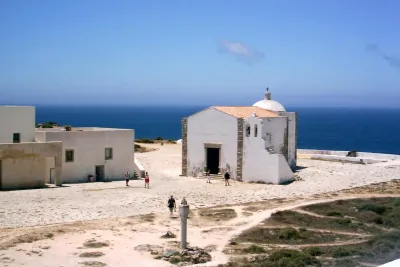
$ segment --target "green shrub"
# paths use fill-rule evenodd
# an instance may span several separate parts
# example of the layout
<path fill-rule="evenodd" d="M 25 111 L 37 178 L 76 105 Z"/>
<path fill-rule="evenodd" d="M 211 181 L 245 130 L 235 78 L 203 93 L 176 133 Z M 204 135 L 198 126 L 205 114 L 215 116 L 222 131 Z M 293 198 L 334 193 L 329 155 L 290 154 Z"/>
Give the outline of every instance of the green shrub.
<path fill-rule="evenodd" d="M 352 220 L 351 222 L 351 219 L 347 218 L 342 218 L 344 219 L 339 219 L 335 220 L 336 223 L 340 225 L 346 225 L 351 224 Z"/>
<path fill-rule="evenodd" d="M 334 248 L 333 253 L 333 257 L 336 258 L 346 257 L 351 255 L 351 251 L 348 248 L 344 247 L 336 247 L 338 248 Z"/>
<path fill-rule="evenodd" d="M 160 141 L 165 140 L 161 137 L 156 137 L 155 141 L 156 140 Z"/>
<path fill-rule="evenodd" d="M 154 140 L 147 138 L 142 138 L 144 139 L 139 139 L 135 141 L 138 143 L 144 143 L 151 144 L 155 143 Z"/>
<path fill-rule="evenodd" d="M 53 128 L 53 125 L 48 123 L 44 123 L 40 126 L 43 128 Z"/>
<path fill-rule="evenodd" d="M 326 214 L 326 216 L 341 216 L 342 214 L 340 212 L 336 211 L 328 211 Z"/>
<path fill-rule="evenodd" d="M 320 249 L 322 248 L 316 247 L 309 247 L 304 250 L 304 252 L 312 256 L 319 256 L 325 253 Z"/>
<path fill-rule="evenodd" d="M 283 250 L 279 250 L 272 252 L 268 259 L 268 260 L 270 264 L 265 264 L 265 266 L 284 267 L 296 267 L 317 266 L 321 266 L 321 265 L 320 261 L 313 256 L 310 255 L 297 250 L 281 249 Z"/>
<path fill-rule="evenodd" d="M 280 230 L 278 234 L 278 237 L 281 239 L 289 240 L 293 239 L 297 239 L 301 238 L 301 236 L 299 232 L 296 229 L 292 228 L 285 228 L 281 230 Z"/>
<path fill-rule="evenodd" d="M 376 213 L 380 215 L 384 214 L 386 212 L 387 208 L 384 206 L 376 204 L 370 203 L 366 204 L 365 204 L 359 207 L 359 210 L 367 211 L 371 211 Z"/>
<path fill-rule="evenodd" d="M 263 247 L 259 246 L 252 244 L 254 245 L 249 246 L 249 247 L 244 249 L 244 252 L 254 254 L 265 253 L 266 251 Z"/>
<path fill-rule="evenodd" d="M 383 224 L 384 223 L 382 217 L 378 216 L 379 217 L 375 217 L 373 220 L 374 223 L 377 224 Z"/>

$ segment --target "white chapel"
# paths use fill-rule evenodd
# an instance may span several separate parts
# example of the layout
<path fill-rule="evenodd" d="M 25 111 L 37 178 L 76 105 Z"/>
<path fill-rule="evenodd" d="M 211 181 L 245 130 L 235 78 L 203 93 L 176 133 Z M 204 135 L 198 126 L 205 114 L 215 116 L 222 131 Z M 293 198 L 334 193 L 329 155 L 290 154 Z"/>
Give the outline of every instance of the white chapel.
<path fill-rule="evenodd" d="M 264 99 L 257 102 L 252 106 L 212 106 L 182 119 L 182 176 L 201 176 L 208 167 L 212 175 L 220 175 L 227 171 L 231 174 L 232 178 L 241 181 L 280 184 L 293 180 L 297 156 L 297 114 L 293 112 L 287 112 L 281 104 L 271 99 L 271 93 L 267 88 Z"/>

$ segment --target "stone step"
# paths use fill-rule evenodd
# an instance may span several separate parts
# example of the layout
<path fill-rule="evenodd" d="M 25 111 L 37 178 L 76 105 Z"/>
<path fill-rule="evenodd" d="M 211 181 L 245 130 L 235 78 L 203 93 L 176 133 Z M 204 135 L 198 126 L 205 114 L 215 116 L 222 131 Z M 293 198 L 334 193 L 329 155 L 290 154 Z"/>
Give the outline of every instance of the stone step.
<path fill-rule="evenodd" d="M 222 179 L 224 178 L 222 174 L 210 174 L 211 179 Z M 207 178 L 206 173 L 203 173 L 202 176 L 199 177 L 206 178 Z"/>

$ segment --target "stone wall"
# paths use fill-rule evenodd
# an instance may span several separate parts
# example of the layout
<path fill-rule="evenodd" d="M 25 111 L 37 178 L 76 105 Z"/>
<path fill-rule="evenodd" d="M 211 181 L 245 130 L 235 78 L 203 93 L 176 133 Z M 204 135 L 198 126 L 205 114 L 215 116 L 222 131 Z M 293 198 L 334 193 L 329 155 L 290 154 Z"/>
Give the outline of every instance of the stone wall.
<path fill-rule="evenodd" d="M 244 121 L 242 118 L 238 118 L 237 121 L 237 134 L 238 132 L 237 139 L 237 165 L 236 178 L 238 181 L 242 181 L 243 160 L 243 146 L 244 126 Z"/>
<path fill-rule="evenodd" d="M 188 122 L 187 118 L 183 118 L 181 122 L 182 122 L 182 176 L 187 176 L 188 174 L 187 168 L 188 166 L 188 159 L 187 143 L 187 126 L 188 128 L 187 120 Z"/>

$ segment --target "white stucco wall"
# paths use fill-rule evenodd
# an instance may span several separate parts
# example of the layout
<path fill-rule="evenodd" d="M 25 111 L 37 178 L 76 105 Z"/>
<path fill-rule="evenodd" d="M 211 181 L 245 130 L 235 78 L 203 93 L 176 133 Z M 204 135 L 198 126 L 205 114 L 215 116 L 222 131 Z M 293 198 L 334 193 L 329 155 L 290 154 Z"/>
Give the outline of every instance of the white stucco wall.
<path fill-rule="evenodd" d="M 21 142 L 33 142 L 35 139 L 35 106 L 0 106 L 0 143 L 13 143 L 13 133 L 20 133 Z"/>
<path fill-rule="evenodd" d="M 95 176 L 95 165 L 104 165 L 104 175 L 106 180 L 123 180 L 125 171 L 134 172 L 134 130 L 116 129 L 88 128 L 80 128 L 83 131 L 77 131 L 78 127 L 71 131 L 43 131 L 37 130 L 37 139 L 42 141 L 43 137 L 43 133 L 45 133 L 45 141 L 62 141 L 63 146 L 62 161 L 62 183 L 87 182 L 89 173 Z M 65 162 L 65 151 L 70 149 L 74 150 L 74 162 Z M 113 148 L 113 158 L 110 160 L 105 160 L 105 148 Z M 52 166 L 52 161 L 47 159 L 47 174 Z M 48 174 L 46 178 L 48 181 Z"/>
<path fill-rule="evenodd" d="M 210 108 L 188 117 L 187 124 L 187 145 L 188 167 L 188 176 L 195 176 L 202 172 L 205 166 L 205 143 L 221 144 L 220 159 L 220 168 L 229 168 L 231 173 L 232 178 L 236 178 L 237 156 L 237 118 L 226 114 L 211 107 Z"/>
<path fill-rule="evenodd" d="M 287 125 L 286 117 L 268 118 L 249 117 L 244 122 L 244 138 L 243 142 L 244 146 L 243 165 L 243 181 L 252 182 L 257 182 L 259 181 L 267 183 L 280 184 L 288 181 L 293 178 L 293 174 L 289 167 L 285 158 L 280 152 L 284 150 L 285 144 L 285 137 Z M 247 133 L 246 129 L 249 125 L 251 129 L 250 136 L 247 136 Z M 257 136 L 255 136 L 255 126 L 257 125 L 258 131 Z"/>
<path fill-rule="evenodd" d="M 390 154 L 377 153 L 365 152 L 357 152 L 358 157 L 362 157 L 374 159 L 387 160 L 400 160 L 400 155 Z M 303 149 L 297 149 L 298 153 L 303 154 L 327 155 L 346 156 L 349 151 L 344 151 L 324 150 Z"/>
<path fill-rule="evenodd" d="M 275 154 L 282 154 L 286 153 L 287 149 L 287 117 L 275 117 L 273 118 L 268 118 L 262 119 L 263 124 L 262 125 L 262 137 L 265 141 L 265 148 L 271 152 Z"/>
<path fill-rule="evenodd" d="M 61 157 L 62 146 L 62 142 L 40 143 L 27 143 L 11 144 L 0 144 L 0 189 L 18 189 L 39 188 L 45 186 L 45 167 L 47 158 L 53 158 L 53 162 L 56 157 Z"/>

